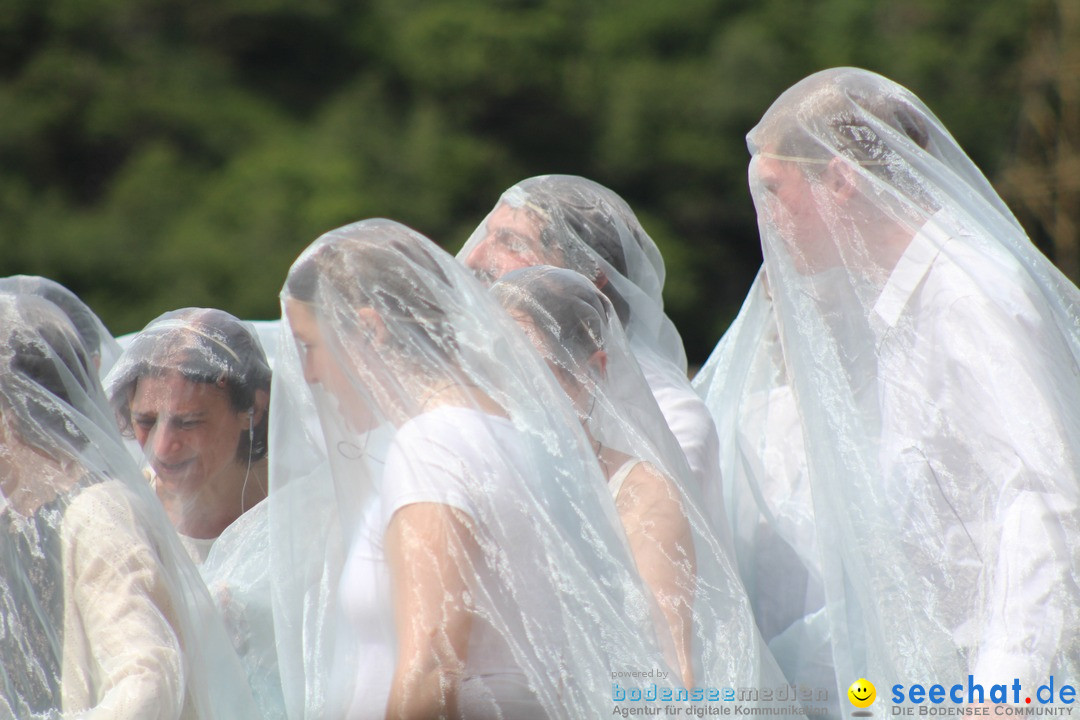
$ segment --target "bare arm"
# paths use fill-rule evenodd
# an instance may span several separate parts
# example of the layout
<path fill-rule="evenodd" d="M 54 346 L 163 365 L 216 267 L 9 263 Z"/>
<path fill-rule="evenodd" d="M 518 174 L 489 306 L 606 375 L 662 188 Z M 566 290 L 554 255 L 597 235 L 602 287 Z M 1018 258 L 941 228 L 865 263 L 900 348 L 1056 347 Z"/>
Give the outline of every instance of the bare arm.
<path fill-rule="evenodd" d="M 466 602 L 467 579 L 473 571 L 468 551 L 473 542 L 464 515 L 446 505 L 428 502 L 407 505 L 394 513 L 385 536 L 387 558 L 392 580 L 398 653 L 387 710 L 387 718 L 397 720 L 421 720 L 456 717 L 458 688 L 463 675 L 471 626 L 471 614 Z"/>
<path fill-rule="evenodd" d="M 648 463 L 642 462 L 635 466 L 624 482 L 616 500 L 616 505 L 627 535 L 639 574 L 652 592 L 665 618 L 672 638 L 684 685 L 688 687 L 693 685 L 691 662 L 693 603 L 696 575 L 696 562 L 689 522 L 684 513 L 679 492 L 670 480 Z"/>

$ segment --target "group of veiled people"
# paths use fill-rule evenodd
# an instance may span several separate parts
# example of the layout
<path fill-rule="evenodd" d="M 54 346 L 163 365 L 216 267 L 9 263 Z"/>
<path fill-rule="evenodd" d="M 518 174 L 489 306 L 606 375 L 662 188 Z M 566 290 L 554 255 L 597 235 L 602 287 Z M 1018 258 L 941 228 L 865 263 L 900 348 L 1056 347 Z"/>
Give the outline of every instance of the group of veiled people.
<path fill-rule="evenodd" d="M 1080 478 L 1080 292 L 1038 252 L 988 183 L 930 111 L 906 89 L 867 71 L 844 68 L 814 74 L 783 93 L 747 137 L 764 264 L 738 316 L 691 385 L 679 334 L 663 310 L 664 260 L 629 206 L 611 190 L 581 177 L 551 175 L 527 179 L 505 192 L 456 257 L 391 219 L 364 220 L 323 234 L 300 255 L 283 281 L 281 321 L 249 324 L 217 309 L 189 308 L 164 314 L 120 346 L 86 306 L 55 282 L 21 276 L 0 283 L 0 718 L 589 718 L 643 705 L 683 709 L 730 700 L 724 689 L 800 688 L 795 697 L 839 717 L 847 684 L 864 676 L 881 685 L 965 681 L 996 684 L 1080 681 L 1077 482 Z M 760 692 L 738 698 L 769 705 Z"/>

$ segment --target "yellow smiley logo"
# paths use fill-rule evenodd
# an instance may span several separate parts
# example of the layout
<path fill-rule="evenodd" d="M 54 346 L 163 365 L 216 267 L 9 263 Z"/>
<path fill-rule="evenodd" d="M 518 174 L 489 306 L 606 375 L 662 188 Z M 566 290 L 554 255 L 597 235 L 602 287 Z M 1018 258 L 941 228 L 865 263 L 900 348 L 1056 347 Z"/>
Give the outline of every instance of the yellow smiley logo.
<path fill-rule="evenodd" d="M 849 700 L 855 707 L 862 708 L 869 707 L 874 701 L 876 697 L 876 689 L 874 685 L 865 679 L 861 678 L 849 687 L 848 694 Z"/>

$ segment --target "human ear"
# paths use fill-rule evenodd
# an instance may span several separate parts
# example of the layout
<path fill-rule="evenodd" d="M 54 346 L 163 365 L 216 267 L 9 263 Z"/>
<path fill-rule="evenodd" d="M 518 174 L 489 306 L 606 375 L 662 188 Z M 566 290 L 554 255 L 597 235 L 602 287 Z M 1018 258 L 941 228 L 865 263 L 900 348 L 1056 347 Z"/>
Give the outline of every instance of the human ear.
<path fill-rule="evenodd" d="M 857 192 L 857 173 L 849 161 L 840 157 L 833 157 L 829 162 L 823 175 L 824 185 L 838 202 L 846 202 Z"/>
<path fill-rule="evenodd" d="M 386 342 L 389 336 L 389 332 L 379 312 L 375 308 L 365 307 L 356 311 L 357 321 L 362 331 L 367 337 L 376 341 L 381 344 Z"/>
<path fill-rule="evenodd" d="M 603 380 L 606 376 L 607 356 L 606 352 L 602 350 L 597 350 L 588 359 L 586 365 L 591 376 L 597 381 Z"/>
<path fill-rule="evenodd" d="M 253 403 L 251 410 L 252 416 L 252 424 L 260 424 L 267 410 L 269 401 L 269 394 L 266 390 L 258 389 L 255 392 Z"/>

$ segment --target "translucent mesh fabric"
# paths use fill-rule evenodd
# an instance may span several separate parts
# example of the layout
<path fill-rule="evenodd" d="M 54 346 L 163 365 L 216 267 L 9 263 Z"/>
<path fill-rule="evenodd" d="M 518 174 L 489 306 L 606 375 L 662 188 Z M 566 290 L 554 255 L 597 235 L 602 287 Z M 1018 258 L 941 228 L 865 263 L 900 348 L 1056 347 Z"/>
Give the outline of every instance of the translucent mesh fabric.
<path fill-rule="evenodd" d="M 210 543 L 234 520 L 267 496 L 266 461 L 270 370 L 257 337 L 250 327 L 224 311 L 202 308 L 187 308 L 163 314 L 132 338 L 104 384 L 124 434 L 139 443 L 150 469 L 153 483 L 171 519 L 198 563 L 204 560 Z"/>
<path fill-rule="evenodd" d="M 510 272 L 492 287 L 492 293 L 521 327 L 545 359 L 572 402 L 603 469 L 640 572 L 663 614 L 686 686 L 713 687 L 775 687 L 783 678 L 757 633 L 753 616 L 727 544 L 718 538 L 704 512 L 684 456 L 666 424 L 638 366 L 610 302 L 587 278 L 570 270 L 539 266 Z"/>
<path fill-rule="evenodd" d="M 512 270 L 541 264 L 571 269 L 590 279 L 607 296 L 623 325 L 631 347 L 665 419 L 687 458 L 694 482 L 704 494 L 714 523 L 726 523 L 721 505 L 716 436 L 711 416 L 690 387 L 681 337 L 663 309 L 664 264 L 660 252 L 625 201 L 609 189 L 583 177 L 550 175 L 529 178 L 508 189 L 456 256 L 484 282 L 490 283 Z"/>
<path fill-rule="evenodd" d="M 741 567 L 766 638 L 792 679 L 828 675 L 833 664 L 841 688 L 860 677 L 903 683 L 975 679 L 989 684 L 1020 680 L 1029 690 L 1050 677 L 1077 677 L 1078 459 L 1080 452 L 1080 292 L 1036 250 L 997 195 L 933 114 L 909 91 L 878 75 L 857 69 L 836 69 L 812 75 L 780 96 L 747 138 L 752 156 L 749 175 L 766 262 L 742 310 L 695 382 L 717 419 L 730 511 Z"/>
<path fill-rule="evenodd" d="M 686 360 L 679 334 L 663 311 L 664 264 L 658 249 L 630 208 L 615 192 L 583 177 L 548 175 L 526 179 L 504 192 L 497 205 L 459 252 L 458 257 L 485 281 L 492 282 L 510 270 L 543 264 L 575 270 L 597 283 L 612 302 L 633 341 L 644 343 L 685 372 Z"/>
<path fill-rule="evenodd" d="M 121 353 L 119 345 L 93 311 L 71 291 L 53 280 L 38 276 L 17 275 L 0 279 L 0 292 L 36 295 L 53 303 L 64 313 L 75 328 L 78 336 L 97 368 L 100 377 L 105 377 Z"/>
<path fill-rule="evenodd" d="M 113 718 L 253 718 L 256 714 L 242 674 L 201 580 L 122 443 L 90 357 L 63 310 L 37 296 L 0 294 L 0 632 L 0 718 L 108 717 Z"/>
<path fill-rule="evenodd" d="M 611 673 L 656 667 L 665 673 L 656 682 L 671 689 L 677 681 L 663 657 L 650 595 L 638 578 L 619 520 L 595 458 L 565 395 L 526 338 L 467 271 L 427 239 L 389 220 L 369 220 L 329 232 L 298 258 L 283 289 L 284 330 L 274 376 L 271 440 L 270 540 L 273 560 L 275 626 L 285 702 L 290 716 L 435 717 L 455 709 L 465 717 L 594 717 L 611 713 Z M 302 420 L 318 415 L 319 428 Z"/>

